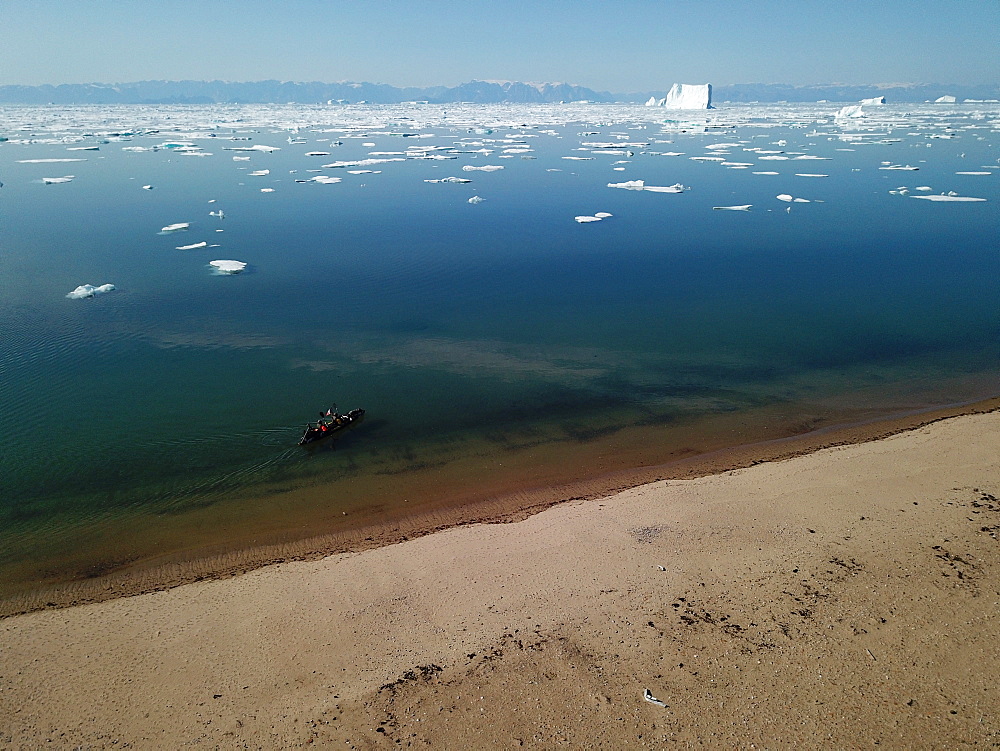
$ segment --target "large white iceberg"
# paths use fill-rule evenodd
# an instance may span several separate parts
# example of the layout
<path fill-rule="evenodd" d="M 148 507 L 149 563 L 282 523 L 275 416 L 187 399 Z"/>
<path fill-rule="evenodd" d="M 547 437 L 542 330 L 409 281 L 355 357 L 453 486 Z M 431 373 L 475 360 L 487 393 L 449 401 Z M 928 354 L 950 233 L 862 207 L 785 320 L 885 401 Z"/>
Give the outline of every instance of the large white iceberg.
<path fill-rule="evenodd" d="M 93 297 L 99 294 L 103 294 L 111 291 L 115 289 L 114 284 L 104 284 L 96 287 L 89 284 L 84 284 L 76 288 L 65 296 L 70 299 L 80 299 Z"/>
<path fill-rule="evenodd" d="M 646 101 L 646 106 L 660 106 L 672 109 L 712 109 L 711 96 L 712 88 L 711 84 L 684 84 L 674 83 L 665 98 L 658 100 L 653 97 Z"/>
<path fill-rule="evenodd" d="M 871 97 L 873 98 L 862 99 L 860 102 L 861 105 L 883 105 L 887 102 L 884 96 Z"/>
<path fill-rule="evenodd" d="M 953 104 L 957 101 L 955 96 L 951 95 L 944 95 L 934 100 L 934 103 L 946 103 Z"/>

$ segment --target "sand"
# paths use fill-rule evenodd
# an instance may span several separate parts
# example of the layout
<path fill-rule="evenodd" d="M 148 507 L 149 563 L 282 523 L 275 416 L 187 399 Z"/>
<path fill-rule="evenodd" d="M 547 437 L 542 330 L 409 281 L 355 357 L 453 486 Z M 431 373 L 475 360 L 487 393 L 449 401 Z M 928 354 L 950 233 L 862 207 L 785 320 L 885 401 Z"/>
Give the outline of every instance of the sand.
<path fill-rule="evenodd" d="M 562 503 L 514 523 L 468 525 L 365 551 L 272 565 L 235 577 L 0 620 L 0 746 L 14 748 L 288 748 L 314 743 L 342 748 L 681 747 L 979 747 L 1000 745 L 1000 411 L 946 419 L 876 441 L 837 447 L 701 478 L 654 482 L 601 498 Z"/>

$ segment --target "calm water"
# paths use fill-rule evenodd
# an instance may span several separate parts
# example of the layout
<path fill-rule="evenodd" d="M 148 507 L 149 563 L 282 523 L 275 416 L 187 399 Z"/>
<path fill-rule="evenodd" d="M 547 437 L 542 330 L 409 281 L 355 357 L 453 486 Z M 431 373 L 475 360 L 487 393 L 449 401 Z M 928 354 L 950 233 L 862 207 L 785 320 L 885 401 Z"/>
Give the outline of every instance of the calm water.
<path fill-rule="evenodd" d="M 220 503 L 219 525 L 239 525 L 267 508 L 231 503 L 264 487 L 299 487 L 389 473 L 403 496 L 409 470 L 464 461 L 481 448 L 596 440 L 609 426 L 654 426 L 778 404 L 810 414 L 823 407 L 891 412 L 989 396 L 1000 392 L 1000 310 L 997 306 L 1000 109 L 995 105 L 884 107 L 863 120 L 835 121 L 838 105 L 722 109 L 673 122 L 654 108 L 596 106 L 432 107 L 0 108 L 0 252 L 0 579 L 60 578 L 60 559 L 114 557 L 144 525 L 182 529 L 189 515 Z M 331 403 L 368 408 L 369 420 L 334 451 L 311 456 L 294 447 L 302 424 Z M 607 184 L 640 179 L 653 186 L 685 185 L 682 194 L 612 189 Z M 66 299 L 67 292 L 86 284 L 114 283 L 115 291 L 90 299 Z M 238 276 L 212 273 L 213 259 L 237 259 L 249 264 Z M 933 202 L 912 197 L 951 192 L 986 202 Z M 365 158 L 399 160 L 342 169 L 322 165 Z M 190 221 L 188 231 L 160 235 L 161 226 Z M 338 184 L 303 183 L 317 174 L 343 178 Z M 627 143 L 608 155 L 584 144 Z M 170 143 L 190 143 L 209 156 L 188 155 Z M 576 223 L 575 215 L 613 214 L 600 222 Z M 43 185 L 43 178 L 68 175 L 71 182 Z M 230 151 L 255 145 L 280 147 L 273 151 Z M 454 175 L 471 183 L 427 183 Z M 751 203 L 749 212 L 712 210 Z M 495 172 L 462 170 L 485 165 L 503 166 Z M 175 249 L 203 241 L 216 248 Z M 788 204 L 778 194 L 809 199 Z"/>

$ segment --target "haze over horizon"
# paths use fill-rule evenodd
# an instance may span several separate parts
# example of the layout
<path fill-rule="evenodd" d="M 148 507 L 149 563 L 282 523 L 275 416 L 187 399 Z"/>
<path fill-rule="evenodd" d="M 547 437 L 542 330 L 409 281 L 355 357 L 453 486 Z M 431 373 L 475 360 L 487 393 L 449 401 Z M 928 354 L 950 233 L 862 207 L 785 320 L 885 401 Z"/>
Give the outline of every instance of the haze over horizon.
<path fill-rule="evenodd" d="M 837 4 L 768 0 L 751 4 L 734 0 L 694 3 L 675 0 L 623 0 L 616 2 L 553 0 L 536 6 L 502 0 L 487 4 L 437 0 L 402 4 L 381 0 L 291 0 L 283 3 L 175 0 L 125 5 L 107 0 L 89 2 L 0 0 L 5 40 L 0 50 L 0 85 L 127 82 L 144 80 L 309 81 L 361 81 L 401 86 L 453 86 L 473 80 L 564 82 L 603 91 L 626 92 L 668 88 L 672 82 L 823 84 L 923 83 L 992 84 L 1000 79 L 1000 3 L 977 0 L 887 0 L 878 4 L 851 0 Z"/>

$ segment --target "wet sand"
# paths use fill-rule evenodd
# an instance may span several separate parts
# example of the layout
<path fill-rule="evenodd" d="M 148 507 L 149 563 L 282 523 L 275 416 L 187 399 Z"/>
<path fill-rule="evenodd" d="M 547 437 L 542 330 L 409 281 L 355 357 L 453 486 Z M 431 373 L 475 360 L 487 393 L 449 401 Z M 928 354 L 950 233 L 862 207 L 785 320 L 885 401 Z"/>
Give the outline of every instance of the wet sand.
<path fill-rule="evenodd" d="M 452 525 L 440 514 L 436 533 L 416 522 L 367 541 L 371 548 L 267 566 L 230 578 L 196 582 L 145 594 L 15 616 L 0 621 L 0 745 L 23 749 L 41 746 L 283 748 L 315 743 L 361 748 L 425 745 L 444 747 L 661 747 L 673 741 L 705 746 L 956 747 L 1000 744 L 1000 638 L 1000 415 L 996 401 L 954 410 L 964 416 L 931 413 L 704 455 L 649 470 L 648 483 L 632 472 L 586 483 L 574 499 L 565 486 L 536 493 L 537 503 L 505 509 L 501 499 L 482 504 L 480 518 L 511 523 Z"/>

